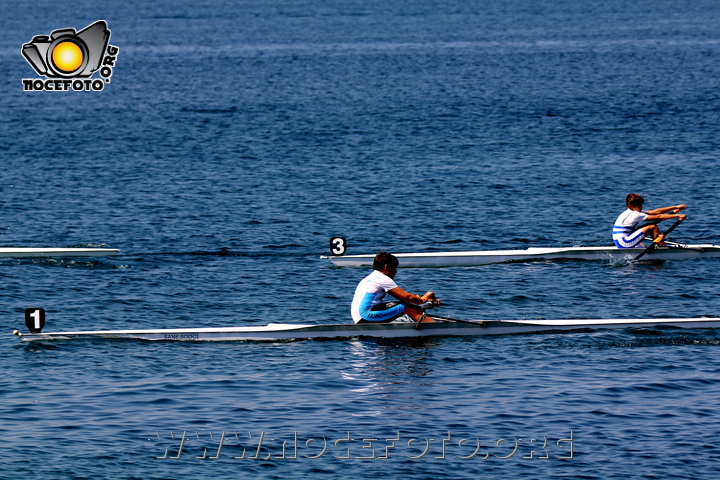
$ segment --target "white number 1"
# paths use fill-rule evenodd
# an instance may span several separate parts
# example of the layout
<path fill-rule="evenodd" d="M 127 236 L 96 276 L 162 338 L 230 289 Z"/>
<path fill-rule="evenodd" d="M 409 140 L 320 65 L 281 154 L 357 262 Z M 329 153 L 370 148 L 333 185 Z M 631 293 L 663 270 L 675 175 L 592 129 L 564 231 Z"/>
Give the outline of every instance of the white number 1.
<path fill-rule="evenodd" d="M 35 321 L 34 325 L 36 330 L 39 330 L 41 327 L 40 322 L 41 324 L 41 315 L 40 310 L 34 310 L 30 315 Z"/>

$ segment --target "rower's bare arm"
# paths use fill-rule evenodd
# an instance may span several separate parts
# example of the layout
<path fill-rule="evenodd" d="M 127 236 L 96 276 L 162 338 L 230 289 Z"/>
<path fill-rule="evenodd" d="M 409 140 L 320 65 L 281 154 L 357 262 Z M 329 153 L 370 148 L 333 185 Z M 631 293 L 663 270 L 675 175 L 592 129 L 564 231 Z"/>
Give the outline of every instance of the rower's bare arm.
<path fill-rule="evenodd" d="M 428 292 L 422 296 L 420 296 L 410 293 L 399 287 L 397 287 L 387 292 L 395 298 L 403 302 L 416 304 L 420 304 L 430 300 L 435 299 L 434 292 Z"/>
<path fill-rule="evenodd" d="M 684 214 L 656 214 L 652 215 L 649 215 L 646 219 L 646 220 L 651 221 L 660 221 L 672 219 L 677 218 L 683 220 L 684 220 L 688 217 Z"/>
<path fill-rule="evenodd" d="M 646 211 L 647 214 L 651 215 L 656 215 L 665 214 L 669 212 L 673 212 L 675 213 L 683 210 L 687 208 L 685 204 L 676 205 L 662 208 L 660 208 Z M 677 218 L 676 216 L 671 218 Z"/>

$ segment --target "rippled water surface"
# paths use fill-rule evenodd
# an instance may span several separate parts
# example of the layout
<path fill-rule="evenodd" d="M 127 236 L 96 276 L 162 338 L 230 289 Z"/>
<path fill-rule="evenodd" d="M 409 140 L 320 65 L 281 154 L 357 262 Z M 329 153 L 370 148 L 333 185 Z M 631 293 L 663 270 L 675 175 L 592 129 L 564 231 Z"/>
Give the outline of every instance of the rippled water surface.
<path fill-rule="evenodd" d="M 346 236 L 350 253 L 469 250 L 609 244 L 612 224 L 630 191 L 644 194 L 649 208 L 685 202 L 689 219 L 671 234 L 678 242 L 719 244 L 720 5 L 709 1 L 611 2 L 245 1 L 244 2 L 101 2 L 3 4 L 0 146 L 1 246 L 107 246 L 121 249 L 118 257 L 90 259 L 0 259 L 0 351 L 1 478 L 496 478 L 715 478 L 720 465 L 720 331 L 661 328 L 415 340 L 358 339 L 272 343 L 158 343 L 139 341 L 63 341 L 25 345 L 9 332 L 24 329 L 23 312 L 27 307 L 44 307 L 49 329 L 62 330 L 350 322 L 349 305 L 355 285 L 368 270 L 332 267 L 321 259 L 332 236 Z M 435 291 L 445 304 L 442 314 L 469 319 L 568 318 L 651 318 L 720 315 L 720 276 L 717 258 L 658 263 L 545 261 L 479 267 L 399 270 L 397 283 L 413 292 Z M 23 92 L 21 79 L 37 75 L 19 53 L 24 43 L 59 28 L 80 28 L 106 19 L 119 53 L 110 84 L 101 92 Z"/>

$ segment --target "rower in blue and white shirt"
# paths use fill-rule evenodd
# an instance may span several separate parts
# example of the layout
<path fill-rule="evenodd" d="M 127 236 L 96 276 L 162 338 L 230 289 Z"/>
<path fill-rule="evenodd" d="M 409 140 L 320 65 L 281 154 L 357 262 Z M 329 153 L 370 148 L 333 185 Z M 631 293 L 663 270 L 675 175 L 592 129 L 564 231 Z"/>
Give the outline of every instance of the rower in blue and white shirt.
<path fill-rule="evenodd" d="M 432 318 L 426 315 L 417 305 L 432 300 L 439 301 L 433 292 L 428 292 L 421 296 L 410 293 L 399 287 L 394 280 L 399 262 L 395 256 L 384 251 L 380 251 L 375 257 L 373 264 L 373 272 L 362 280 L 357 286 L 351 307 L 352 317 L 355 323 L 367 323 L 371 322 L 388 323 L 405 314 L 407 314 L 415 322 L 435 322 Z M 398 302 L 382 302 L 387 293 L 400 301 Z"/>
<path fill-rule="evenodd" d="M 668 212 L 678 212 L 685 209 L 686 205 L 682 204 L 646 211 L 641 210 L 645 199 L 640 195 L 631 193 L 626 198 L 626 204 L 627 208 L 617 219 L 613 228 L 613 241 L 618 248 L 629 248 L 642 247 L 642 242 L 649 233 L 654 240 L 661 234 L 656 224 L 649 224 L 638 229 L 637 226 L 641 221 L 661 221 L 676 218 L 683 220 L 687 218 L 685 214 L 667 213 Z"/>

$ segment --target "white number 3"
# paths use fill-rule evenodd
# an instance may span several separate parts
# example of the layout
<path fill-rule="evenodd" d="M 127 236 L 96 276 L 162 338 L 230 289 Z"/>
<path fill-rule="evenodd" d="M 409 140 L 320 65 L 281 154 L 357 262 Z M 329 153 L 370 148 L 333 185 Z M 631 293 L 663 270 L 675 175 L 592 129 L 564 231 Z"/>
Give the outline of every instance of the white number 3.
<path fill-rule="evenodd" d="M 346 251 L 346 239 L 343 237 L 334 237 L 330 239 L 330 250 L 333 255 L 340 256 L 344 255 Z"/>

